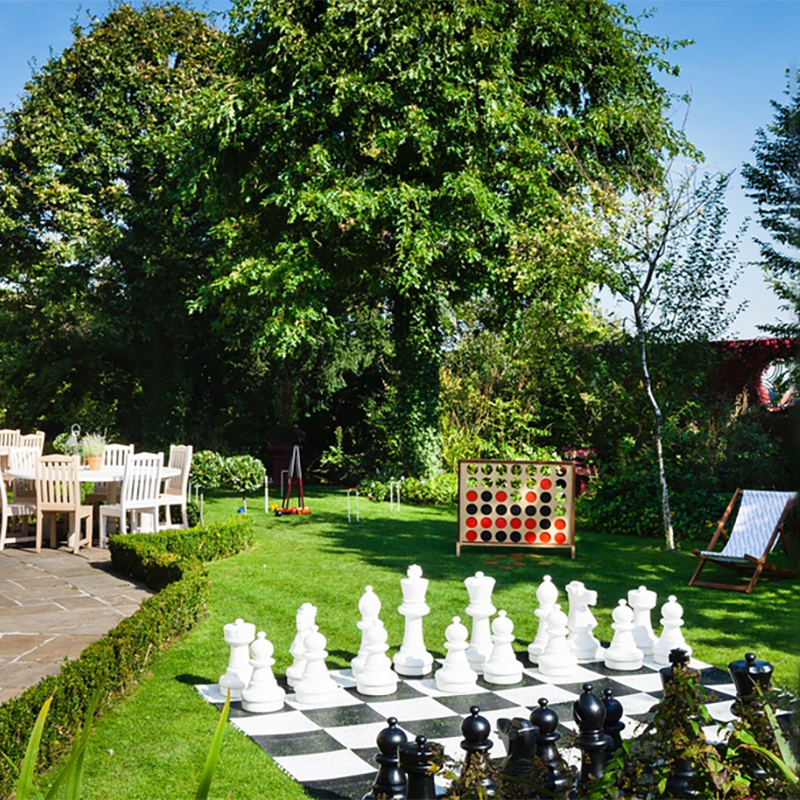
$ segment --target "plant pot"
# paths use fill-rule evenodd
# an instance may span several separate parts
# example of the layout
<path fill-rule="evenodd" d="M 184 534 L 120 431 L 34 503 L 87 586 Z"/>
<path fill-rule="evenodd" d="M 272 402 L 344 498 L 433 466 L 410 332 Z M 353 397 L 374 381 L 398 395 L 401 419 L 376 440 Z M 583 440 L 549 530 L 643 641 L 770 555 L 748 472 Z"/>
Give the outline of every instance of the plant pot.
<path fill-rule="evenodd" d="M 87 456 L 86 459 L 89 469 L 93 470 L 97 470 L 101 469 L 103 460 L 103 456 Z"/>

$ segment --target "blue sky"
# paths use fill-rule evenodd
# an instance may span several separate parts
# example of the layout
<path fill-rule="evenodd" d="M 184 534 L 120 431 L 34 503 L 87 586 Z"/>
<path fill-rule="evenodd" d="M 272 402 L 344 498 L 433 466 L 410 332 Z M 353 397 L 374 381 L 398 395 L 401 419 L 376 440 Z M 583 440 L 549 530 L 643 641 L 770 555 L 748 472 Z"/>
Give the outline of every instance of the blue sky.
<path fill-rule="evenodd" d="M 800 0 L 661 0 L 657 2 L 637 2 L 625 3 L 634 15 L 656 7 L 654 16 L 641 24 L 644 30 L 677 39 L 690 38 L 697 43 L 674 54 L 673 60 L 682 67 L 680 78 L 663 78 L 669 90 L 693 95 L 686 129 L 689 137 L 705 154 L 709 171 L 737 170 L 727 199 L 734 226 L 747 216 L 754 217 L 754 210 L 741 187 L 737 171 L 749 158 L 755 130 L 768 124 L 773 116 L 769 100 L 782 98 L 786 85 L 785 70 L 796 71 L 800 54 Z M 44 64 L 52 51 L 56 55 L 71 42 L 70 25 L 81 7 L 102 17 L 109 9 L 110 3 L 72 0 L 0 0 L 0 108 L 15 105 L 31 72 L 30 61 Z M 734 327 L 742 337 L 758 335 L 756 325 L 773 321 L 778 315 L 776 304 L 757 267 L 747 267 L 735 297 L 748 299 L 749 307 Z M 758 259 L 758 248 L 749 240 L 761 234 L 754 220 L 741 256 L 744 263 Z M 199 0 L 191 4 L 214 12 L 228 9 L 229 0 Z"/>

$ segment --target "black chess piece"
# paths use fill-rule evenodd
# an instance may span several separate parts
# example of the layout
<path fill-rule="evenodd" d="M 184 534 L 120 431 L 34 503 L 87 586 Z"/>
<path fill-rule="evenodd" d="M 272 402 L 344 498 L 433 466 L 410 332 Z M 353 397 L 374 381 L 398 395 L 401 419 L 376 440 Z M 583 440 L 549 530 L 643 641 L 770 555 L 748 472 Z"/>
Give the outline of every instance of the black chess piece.
<path fill-rule="evenodd" d="M 675 648 L 670 651 L 669 658 L 670 666 L 662 668 L 659 671 L 663 688 L 666 688 L 667 684 L 674 678 L 676 666 L 688 669 L 688 665 L 690 660 L 688 653 L 684 650 L 680 648 Z"/>
<path fill-rule="evenodd" d="M 380 731 L 376 740 L 379 750 L 376 760 L 380 766 L 371 792 L 364 796 L 362 800 L 403 800 L 406 796 L 406 775 L 400 768 L 399 751 L 400 745 L 407 742 L 407 735 L 403 730 L 397 727 L 398 721 L 395 717 L 390 717 L 387 721 L 388 727 Z"/>
<path fill-rule="evenodd" d="M 433 762 L 434 752 L 428 744 L 425 736 L 419 734 L 414 742 L 407 742 L 399 745 L 399 758 L 401 767 L 405 773 L 407 778 L 406 793 L 407 800 L 436 800 L 434 778 L 431 768 Z"/>
<path fill-rule="evenodd" d="M 592 684 L 586 683 L 583 687 L 583 692 L 573 704 L 573 717 L 579 728 L 579 734 L 576 740 L 576 745 L 582 750 L 582 763 L 579 783 L 581 787 L 588 787 L 593 781 L 602 777 L 607 763 L 606 740 L 603 728 L 606 716 L 606 706 L 592 693 Z"/>
<path fill-rule="evenodd" d="M 542 698 L 538 701 L 539 707 L 531 712 L 530 721 L 537 730 L 535 752 L 535 757 L 544 764 L 546 772 L 542 785 L 544 797 L 563 796 L 569 791 L 571 782 L 571 773 L 566 763 L 558 752 L 557 743 L 561 736 L 557 731 L 559 722 L 557 714 L 549 708 L 547 699 Z"/>
<path fill-rule="evenodd" d="M 527 779 L 531 772 L 533 755 L 535 751 L 536 737 L 538 730 L 528 719 L 522 718 L 507 719 L 502 717 L 497 723 L 497 729 L 506 748 L 507 755 L 500 768 L 500 773 L 504 776 Z"/>
<path fill-rule="evenodd" d="M 610 688 L 605 688 L 603 694 L 603 703 L 606 709 L 606 713 L 605 720 L 603 724 L 603 730 L 606 736 L 606 751 L 609 756 L 622 746 L 621 732 L 627 726 L 621 720 L 623 713 L 623 708 L 619 700 L 613 697 L 613 690 Z"/>
<path fill-rule="evenodd" d="M 462 734 L 464 738 L 461 743 L 461 747 L 466 753 L 464 769 L 467 772 L 474 769 L 480 769 L 482 764 L 488 763 L 488 753 L 494 742 L 488 737 L 491 732 L 491 725 L 486 718 L 480 716 L 480 708 L 473 705 L 470 709 L 470 715 L 463 720 L 461 727 Z M 486 774 L 480 781 L 481 785 L 488 787 L 492 785 L 491 779 Z"/>

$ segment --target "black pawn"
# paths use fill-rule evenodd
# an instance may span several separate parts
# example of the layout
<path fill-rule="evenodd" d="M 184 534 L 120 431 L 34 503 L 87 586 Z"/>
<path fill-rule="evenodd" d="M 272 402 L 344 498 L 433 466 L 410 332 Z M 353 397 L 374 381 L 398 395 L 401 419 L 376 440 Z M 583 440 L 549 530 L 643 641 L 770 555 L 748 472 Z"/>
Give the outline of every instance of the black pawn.
<path fill-rule="evenodd" d="M 582 787 L 588 787 L 593 781 L 602 777 L 604 773 L 607 760 L 605 734 L 603 728 L 606 715 L 606 706 L 592 693 L 592 685 L 588 683 L 583 685 L 583 692 L 573 704 L 573 715 L 580 732 L 575 742 L 582 752 L 582 761 L 581 772 L 579 781 Z"/>
<path fill-rule="evenodd" d="M 562 736 L 556 731 L 559 723 L 557 714 L 548 707 L 548 701 L 542 697 L 538 702 L 539 708 L 532 711 L 530 721 L 538 731 L 536 738 L 535 757 L 543 763 L 546 769 L 546 774 L 542 783 L 545 797 L 558 796 L 566 794 L 570 787 L 570 770 L 558 751 L 557 742 Z"/>
<path fill-rule="evenodd" d="M 619 700 L 613 697 L 613 690 L 607 687 L 604 691 L 603 703 L 606 709 L 606 713 L 605 720 L 603 724 L 603 730 L 606 736 L 606 751 L 609 756 L 622 746 L 621 732 L 626 726 L 621 720 L 623 713 L 623 708 Z"/>
<path fill-rule="evenodd" d="M 407 742 L 399 746 L 399 757 L 401 768 L 405 771 L 407 778 L 407 785 L 406 792 L 407 800 L 436 800 L 434 778 L 431 768 L 433 764 L 433 751 L 427 744 L 426 736 L 419 735 L 414 742 Z"/>
<path fill-rule="evenodd" d="M 480 715 L 480 708 L 473 705 L 470 709 L 470 715 L 463 720 L 461 727 L 462 734 L 464 738 L 461 743 L 461 747 L 466 753 L 465 770 L 480 769 L 481 764 L 487 760 L 487 755 L 493 744 L 489 736 L 491 732 L 491 726 L 487 719 Z M 481 781 L 482 785 L 488 786 L 492 783 L 486 775 Z"/>
<path fill-rule="evenodd" d="M 675 648 L 670 651 L 669 658 L 670 666 L 659 669 L 662 685 L 665 688 L 670 681 L 674 679 L 676 667 L 687 669 L 690 659 L 686 651 L 680 648 Z"/>
<path fill-rule="evenodd" d="M 529 720 L 522 718 L 506 719 L 501 717 L 496 725 L 501 738 L 506 747 L 507 755 L 500 768 L 500 772 L 503 776 L 526 779 L 531 774 L 533 754 L 534 754 L 538 730 Z"/>
<path fill-rule="evenodd" d="M 375 758 L 380 766 L 371 792 L 364 796 L 363 800 L 403 800 L 406 796 L 406 776 L 400 768 L 399 753 L 399 746 L 407 742 L 407 735 L 403 730 L 397 727 L 398 720 L 394 717 L 390 717 L 387 721 L 388 726 L 379 733 L 376 741 L 380 752 Z"/>

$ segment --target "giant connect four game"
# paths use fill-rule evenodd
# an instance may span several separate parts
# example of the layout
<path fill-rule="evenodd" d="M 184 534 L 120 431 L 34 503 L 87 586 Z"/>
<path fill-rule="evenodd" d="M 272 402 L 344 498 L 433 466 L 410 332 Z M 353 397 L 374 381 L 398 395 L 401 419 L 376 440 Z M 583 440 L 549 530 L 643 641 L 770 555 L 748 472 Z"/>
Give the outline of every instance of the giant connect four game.
<path fill-rule="evenodd" d="M 575 558 L 574 527 L 574 464 L 566 462 L 542 462 L 463 460 L 459 464 L 458 540 L 455 551 L 460 554 L 461 547 L 474 545 L 537 548 L 566 548 Z"/>

